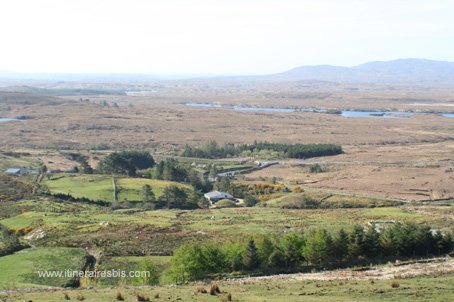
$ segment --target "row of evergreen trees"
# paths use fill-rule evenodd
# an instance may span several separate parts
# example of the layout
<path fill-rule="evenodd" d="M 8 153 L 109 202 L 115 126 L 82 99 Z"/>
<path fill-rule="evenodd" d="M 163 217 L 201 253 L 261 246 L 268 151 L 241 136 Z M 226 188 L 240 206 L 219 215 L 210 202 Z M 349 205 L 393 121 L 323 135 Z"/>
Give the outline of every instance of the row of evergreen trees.
<path fill-rule="evenodd" d="M 217 275 L 235 272 L 251 272 L 262 274 L 305 271 L 309 268 L 337 268 L 351 265 L 377 263 L 394 259 L 401 259 L 445 254 L 454 251 L 453 233 L 432 232 L 430 227 L 411 224 L 402 224 L 398 223 L 387 227 L 379 233 L 371 226 L 367 231 L 361 226 L 356 226 L 349 232 L 342 230 L 333 235 L 324 229 L 314 229 L 306 234 L 298 233 L 287 233 L 281 236 L 269 236 L 256 240 L 229 242 L 222 245 L 215 243 L 196 243 L 185 244 L 175 251 L 170 271 L 176 282 L 183 282 L 213 277 Z"/>
<path fill-rule="evenodd" d="M 222 158 L 236 156 L 240 156 L 243 152 L 248 151 L 250 154 L 257 153 L 263 150 L 274 151 L 279 153 L 282 157 L 291 158 L 309 158 L 313 157 L 334 155 L 341 154 L 342 150 L 341 146 L 333 144 L 282 144 L 262 142 L 255 142 L 252 144 L 239 144 L 235 145 L 230 143 L 222 145 L 218 145 L 216 141 L 210 141 L 199 147 L 193 147 L 186 145 L 182 154 L 182 156 L 188 157 L 205 158 Z"/>

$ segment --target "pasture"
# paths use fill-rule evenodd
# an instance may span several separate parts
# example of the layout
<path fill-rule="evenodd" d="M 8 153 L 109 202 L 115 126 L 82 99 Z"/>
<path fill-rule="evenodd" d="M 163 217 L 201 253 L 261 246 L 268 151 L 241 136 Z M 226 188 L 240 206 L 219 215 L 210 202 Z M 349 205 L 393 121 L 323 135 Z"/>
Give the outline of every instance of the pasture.
<path fill-rule="evenodd" d="M 113 201 L 113 183 L 112 176 L 106 175 L 78 175 L 65 173 L 52 175 L 49 179 L 44 180 L 44 184 L 48 187 L 51 193 L 64 193 L 79 198 L 84 197 L 92 200 Z M 151 186 L 156 197 L 159 198 L 162 194 L 163 190 L 166 186 L 175 185 L 182 187 L 189 188 L 188 186 L 175 182 L 160 180 L 137 178 L 117 177 L 118 201 L 142 201 L 141 191 L 142 187 L 147 184 Z"/>

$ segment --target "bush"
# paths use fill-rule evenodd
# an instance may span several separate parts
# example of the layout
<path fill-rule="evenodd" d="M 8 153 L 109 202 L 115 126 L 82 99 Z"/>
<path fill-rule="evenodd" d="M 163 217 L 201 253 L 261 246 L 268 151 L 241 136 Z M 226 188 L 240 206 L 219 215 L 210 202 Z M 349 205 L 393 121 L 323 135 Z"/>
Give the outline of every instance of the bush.
<path fill-rule="evenodd" d="M 393 280 L 391 283 L 391 287 L 394 288 L 399 288 L 400 286 L 400 281 L 398 280 Z"/>
<path fill-rule="evenodd" d="M 213 274 L 224 272 L 227 270 L 228 266 L 225 253 L 220 248 L 218 244 L 212 243 L 201 244 L 199 243 L 188 243 L 181 246 L 175 251 L 171 261 L 170 276 L 178 283 L 183 283 L 188 281 L 199 280 L 210 276 Z"/>
<path fill-rule="evenodd" d="M 149 302 L 150 300 L 150 298 L 146 296 L 142 293 L 137 293 L 136 296 L 138 302 Z"/>
<path fill-rule="evenodd" d="M 324 172 L 324 171 L 321 166 L 318 163 L 314 165 L 311 165 L 309 170 L 311 174 L 312 173 L 320 173 Z"/>
<path fill-rule="evenodd" d="M 221 293 L 221 292 L 217 284 L 212 284 L 210 288 L 210 295 L 216 295 L 220 293 Z"/>
<path fill-rule="evenodd" d="M 196 291 L 198 293 L 206 294 L 207 292 L 207 290 L 203 287 L 198 287 Z"/>
<path fill-rule="evenodd" d="M 215 203 L 216 208 L 228 208 L 237 207 L 236 203 L 234 201 L 226 199 L 223 199 Z"/>
<path fill-rule="evenodd" d="M 149 259 L 145 258 L 137 267 L 137 271 L 146 272 L 148 273 L 148 276 L 141 276 L 136 279 L 136 283 L 140 285 L 155 285 L 159 284 L 159 270 L 157 266 Z"/>
<path fill-rule="evenodd" d="M 122 293 L 123 292 L 117 292 L 116 296 L 116 300 L 119 301 L 124 301 L 125 299 Z"/>

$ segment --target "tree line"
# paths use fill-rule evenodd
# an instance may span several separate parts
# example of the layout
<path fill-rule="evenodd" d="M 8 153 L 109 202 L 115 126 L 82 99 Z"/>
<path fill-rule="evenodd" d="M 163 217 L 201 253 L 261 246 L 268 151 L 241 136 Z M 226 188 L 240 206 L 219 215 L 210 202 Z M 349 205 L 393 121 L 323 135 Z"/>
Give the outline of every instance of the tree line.
<path fill-rule="evenodd" d="M 98 163 L 97 170 L 98 173 L 107 174 L 119 174 L 131 176 L 135 176 L 138 170 L 141 170 L 151 168 L 156 164 L 154 159 L 149 152 L 143 151 L 123 151 L 121 152 L 115 152 L 110 154 Z"/>
<path fill-rule="evenodd" d="M 212 242 L 204 243 L 188 243 L 183 245 L 174 252 L 170 269 L 170 275 L 177 283 L 210 278 L 235 272 L 261 274 L 271 274 L 308 271 L 314 268 L 323 269 L 327 268 L 331 269 L 361 264 L 365 265 L 387 261 L 394 259 L 404 259 L 446 254 L 454 251 L 453 233 L 433 232 L 428 226 L 397 223 L 377 232 L 373 226 L 366 230 L 361 226 L 356 226 L 349 232 L 342 229 L 333 235 L 325 229 L 319 228 L 303 233 L 292 232 L 281 235 L 272 235 L 246 241 L 234 241 L 221 244 Z"/>
<path fill-rule="evenodd" d="M 210 141 L 203 145 L 198 147 L 186 145 L 182 154 L 184 157 L 207 158 L 221 158 L 239 156 L 247 152 L 249 155 L 261 152 L 261 151 L 265 150 L 277 152 L 281 157 L 288 158 L 309 158 L 314 157 L 335 155 L 340 154 L 343 152 L 340 145 L 330 144 L 285 144 L 262 142 L 255 142 L 252 144 L 236 144 L 228 143 L 221 145 L 214 141 Z"/>
<path fill-rule="evenodd" d="M 141 192 L 142 200 L 145 204 L 144 206 L 150 209 L 166 208 L 169 209 L 175 208 L 176 209 L 189 209 L 204 208 L 208 207 L 207 201 L 204 196 L 201 192 L 195 189 L 190 189 L 175 185 L 171 185 L 164 187 L 162 195 L 158 198 L 156 198 L 153 188 L 149 185 L 144 185 Z"/>

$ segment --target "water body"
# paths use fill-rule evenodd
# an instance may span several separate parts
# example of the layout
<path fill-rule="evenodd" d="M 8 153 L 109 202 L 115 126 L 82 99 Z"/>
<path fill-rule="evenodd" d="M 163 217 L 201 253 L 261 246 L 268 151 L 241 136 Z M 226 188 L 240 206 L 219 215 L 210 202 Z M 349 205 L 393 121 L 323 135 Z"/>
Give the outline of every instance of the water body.
<path fill-rule="evenodd" d="M 278 107 L 259 107 L 237 106 L 231 106 L 215 104 L 201 103 L 190 103 L 186 106 L 196 107 L 200 107 L 219 108 L 229 109 L 241 111 L 257 111 L 280 112 L 306 112 L 327 113 L 327 109 L 313 108 L 300 108 Z M 350 118 L 389 118 L 406 119 L 411 118 L 411 115 L 420 114 L 424 114 L 426 113 L 421 113 L 406 111 L 371 111 L 349 110 L 342 110 L 339 115 Z M 443 116 L 452 118 L 454 117 L 454 113 L 438 113 Z"/>
<path fill-rule="evenodd" d="M 22 121 L 20 119 L 10 118 L 0 118 L 0 123 L 13 122 L 18 122 Z"/>
<path fill-rule="evenodd" d="M 258 107 L 236 106 L 232 106 L 215 104 L 199 103 L 189 103 L 191 104 L 186 104 L 187 106 L 196 107 L 201 107 L 220 108 L 237 110 L 242 111 L 258 111 L 281 112 L 318 112 L 322 113 L 327 111 L 323 109 L 311 108 L 300 108 L 278 107 Z"/>
<path fill-rule="evenodd" d="M 372 118 L 395 118 L 400 119 L 411 118 L 410 114 L 411 115 L 415 113 L 411 112 L 407 112 L 389 111 L 382 112 L 364 111 L 342 111 L 341 116 L 346 117 L 351 117 Z"/>

